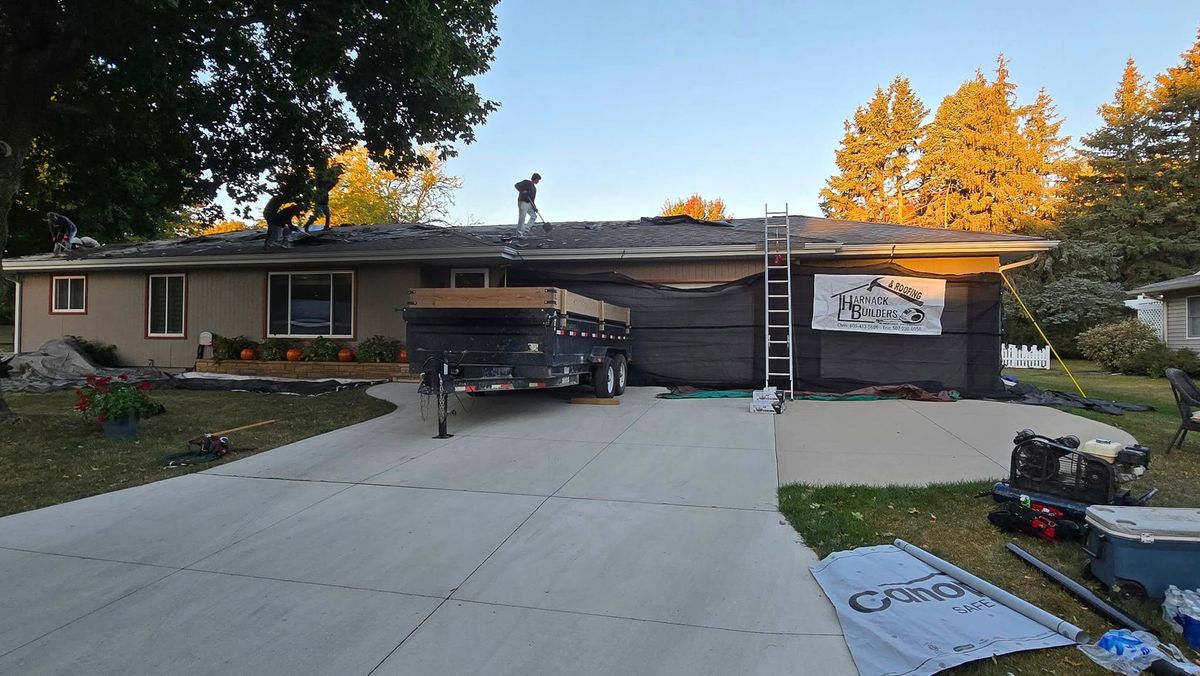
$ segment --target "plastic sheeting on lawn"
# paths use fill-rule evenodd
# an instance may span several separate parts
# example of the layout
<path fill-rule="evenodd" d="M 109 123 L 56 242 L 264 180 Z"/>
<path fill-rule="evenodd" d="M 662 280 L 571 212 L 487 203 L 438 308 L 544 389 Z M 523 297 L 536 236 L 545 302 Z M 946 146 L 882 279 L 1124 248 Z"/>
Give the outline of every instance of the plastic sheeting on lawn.
<path fill-rule="evenodd" d="M 86 355 L 74 339 L 66 337 L 47 341 L 34 352 L 25 352 L 14 355 L 7 364 L 9 371 L 8 376 L 0 379 L 0 391 L 39 392 L 78 388 L 84 384 L 87 376 L 126 376 L 132 383 L 147 380 L 157 383 L 168 380 L 170 376 L 161 370 L 152 368 L 112 368 L 99 366 Z"/>
<path fill-rule="evenodd" d="M 0 390 L 38 393 L 79 388 L 85 384 L 87 376 L 114 377 L 124 376 L 131 382 L 150 381 L 156 389 L 217 390 L 300 395 L 318 395 L 376 383 L 383 381 L 340 379 L 307 380 L 208 373 L 186 373 L 173 376 L 157 368 L 110 368 L 97 365 L 82 350 L 77 342 L 69 337 L 47 341 L 37 351 L 17 354 L 8 362 L 9 372 L 8 377 L 0 378 Z"/>

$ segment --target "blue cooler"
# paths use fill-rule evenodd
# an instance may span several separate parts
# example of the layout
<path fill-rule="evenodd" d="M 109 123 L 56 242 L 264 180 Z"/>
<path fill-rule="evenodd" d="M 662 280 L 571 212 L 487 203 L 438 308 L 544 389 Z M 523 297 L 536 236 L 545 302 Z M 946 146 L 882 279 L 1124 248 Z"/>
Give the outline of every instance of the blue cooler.
<path fill-rule="evenodd" d="M 1086 509 L 1087 536 L 1084 550 L 1090 556 L 1090 572 L 1124 598 L 1163 598 L 1167 587 L 1172 584 L 1183 589 L 1200 589 L 1200 509 L 1093 505 Z"/>

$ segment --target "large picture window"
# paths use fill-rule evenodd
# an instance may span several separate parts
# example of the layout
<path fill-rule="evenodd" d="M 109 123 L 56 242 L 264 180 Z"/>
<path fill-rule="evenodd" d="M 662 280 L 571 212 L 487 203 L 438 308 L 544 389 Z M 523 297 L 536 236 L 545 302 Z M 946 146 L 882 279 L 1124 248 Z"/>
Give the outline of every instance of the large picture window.
<path fill-rule="evenodd" d="M 351 272 L 299 272 L 295 273 L 270 273 L 268 284 L 268 336 L 313 337 L 317 336 L 349 338 L 353 336 L 354 297 L 353 288 L 355 275 Z"/>
<path fill-rule="evenodd" d="M 150 275 L 148 281 L 147 337 L 185 337 L 186 291 L 186 279 L 184 274 L 170 274 L 168 275 Z"/>
<path fill-rule="evenodd" d="M 1187 338 L 1200 338 L 1200 296 L 1191 296 L 1186 299 L 1186 312 Z"/>
<path fill-rule="evenodd" d="M 51 281 L 52 285 L 51 313 L 86 314 L 86 276 L 63 276 L 61 277 L 53 277 Z"/>

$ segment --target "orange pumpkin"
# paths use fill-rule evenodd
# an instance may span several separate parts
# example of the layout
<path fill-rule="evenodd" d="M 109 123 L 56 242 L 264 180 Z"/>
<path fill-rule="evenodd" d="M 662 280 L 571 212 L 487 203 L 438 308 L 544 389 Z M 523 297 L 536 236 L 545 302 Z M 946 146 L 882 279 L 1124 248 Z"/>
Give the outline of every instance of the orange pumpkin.
<path fill-rule="evenodd" d="M 339 350 L 338 355 L 338 362 L 350 362 L 354 361 L 355 357 L 355 353 L 349 347 L 344 347 Z"/>
<path fill-rule="evenodd" d="M 401 347 L 399 351 L 399 363 L 408 363 L 408 355 L 406 347 Z"/>
<path fill-rule="evenodd" d="M 240 353 L 240 359 L 246 361 L 255 360 L 257 357 L 257 352 L 252 348 L 248 347 L 243 349 Z"/>
<path fill-rule="evenodd" d="M 294 362 L 303 360 L 303 351 L 298 348 L 289 348 L 286 353 L 286 360 Z"/>

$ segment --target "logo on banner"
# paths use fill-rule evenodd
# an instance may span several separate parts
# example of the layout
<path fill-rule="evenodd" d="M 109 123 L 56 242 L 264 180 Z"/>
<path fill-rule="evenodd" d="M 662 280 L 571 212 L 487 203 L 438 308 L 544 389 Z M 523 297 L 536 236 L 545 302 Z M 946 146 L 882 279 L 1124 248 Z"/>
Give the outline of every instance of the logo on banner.
<path fill-rule="evenodd" d="M 927 335 L 941 335 L 941 314 L 944 303 L 945 281 L 919 278 L 853 275 L 814 275 L 813 329 Z"/>

